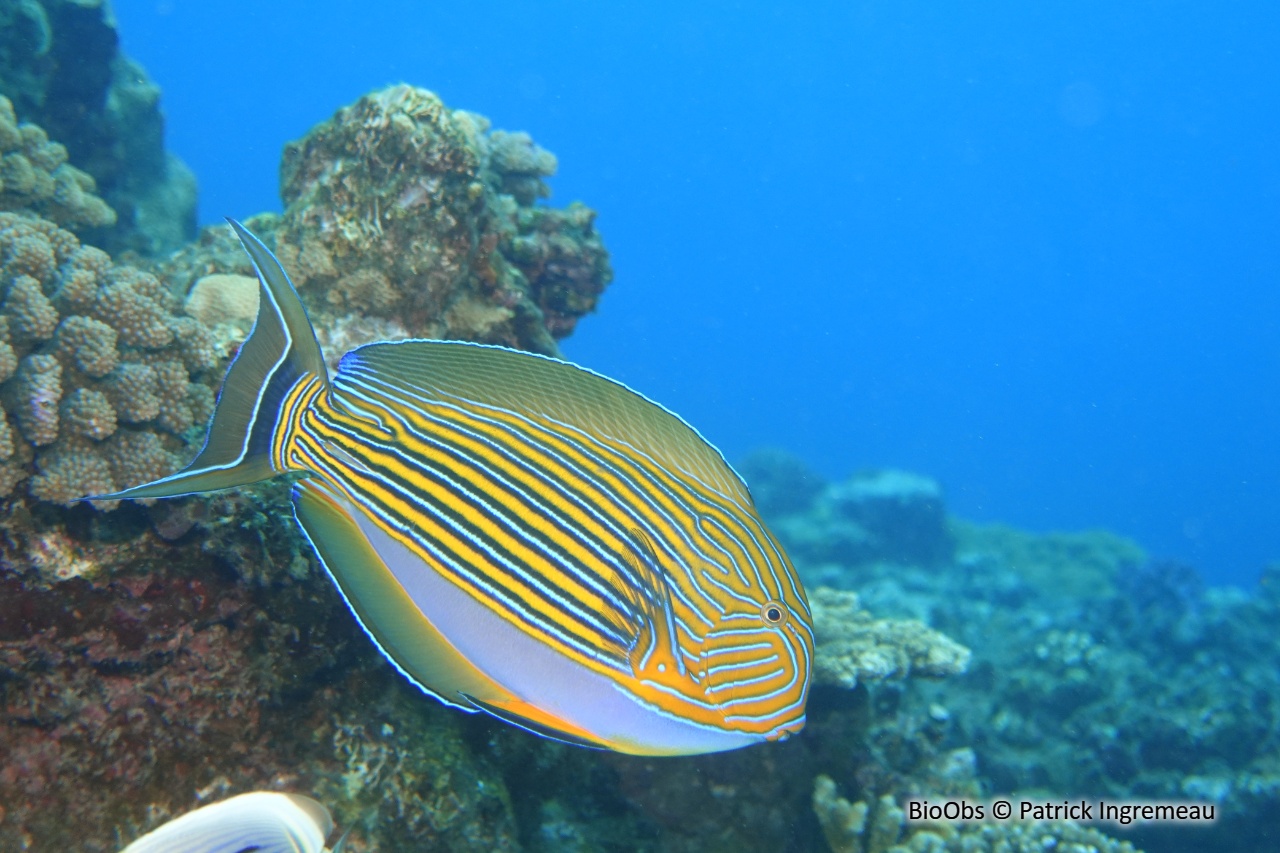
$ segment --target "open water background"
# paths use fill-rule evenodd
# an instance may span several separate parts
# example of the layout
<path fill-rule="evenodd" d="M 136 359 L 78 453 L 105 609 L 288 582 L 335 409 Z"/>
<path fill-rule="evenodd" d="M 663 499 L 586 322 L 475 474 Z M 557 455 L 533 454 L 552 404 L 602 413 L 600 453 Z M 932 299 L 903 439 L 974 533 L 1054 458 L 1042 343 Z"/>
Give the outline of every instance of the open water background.
<path fill-rule="evenodd" d="M 1266 561 L 1280 558 L 1280 5 L 1262 2 L 814 2 L 810 3 L 364 2 L 113 0 L 125 47 L 163 88 L 169 143 L 201 179 L 201 222 L 277 209 L 280 148 L 369 90 L 400 80 L 437 91 L 450 106 L 486 114 L 498 128 L 527 131 L 561 160 L 552 185 L 558 204 L 579 198 L 596 209 L 617 276 L 600 309 L 563 346 L 568 357 L 628 383 L 683 415 L 733 459 L 762 444 L 790 448 L 831 478 L 868 466 L 906 467 L 941 479 L 953 513 L 1041 530 L 1102 526 L 1135 537 L 1154 554 L 1190 560 L 1215 581 L 1250 584 Z"/>

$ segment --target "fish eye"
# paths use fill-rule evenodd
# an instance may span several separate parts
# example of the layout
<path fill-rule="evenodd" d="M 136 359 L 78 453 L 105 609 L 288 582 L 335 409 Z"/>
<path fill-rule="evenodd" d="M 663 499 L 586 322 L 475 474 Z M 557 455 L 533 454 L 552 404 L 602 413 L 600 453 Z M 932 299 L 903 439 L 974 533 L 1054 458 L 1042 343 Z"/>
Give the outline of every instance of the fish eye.
<path fill-rule="evenodd" d="M 782 624 L 785 620 L 786 612 L 782 605 L 776 602 L 769 601 L 764 603 L 761 607 L 760 614 L 762 618 L 768 625 L 775 626 Z"/>

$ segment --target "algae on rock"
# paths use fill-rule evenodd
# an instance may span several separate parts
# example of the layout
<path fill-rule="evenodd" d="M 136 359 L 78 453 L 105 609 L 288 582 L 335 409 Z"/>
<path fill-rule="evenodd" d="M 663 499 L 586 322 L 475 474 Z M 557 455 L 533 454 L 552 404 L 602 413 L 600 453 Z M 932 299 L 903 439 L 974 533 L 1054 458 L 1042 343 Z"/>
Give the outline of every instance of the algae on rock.
<path fill-rule="evenodd" d="M 592 310 L 612 276 L 607 254 L 594 227 L 594 212 L 576 203 L 563 210 L 533 206 L 547 191 L 544 181 L 555 170 L 556 160 L 523 133 L 489 132 L 489 121 L 475 114 L 447 108 L 434 93 L 400 84 L 363 97 L 286 148 L 282 169 L 282 194 L 287 208 L 274 237 L 277 253 L 293 278 L 318 330 L 352 315 L 397 323 L 410 336 L 498 343 L 548 354 L 557 353 L 556 338 L 569 334 L 578 318 Z"/>

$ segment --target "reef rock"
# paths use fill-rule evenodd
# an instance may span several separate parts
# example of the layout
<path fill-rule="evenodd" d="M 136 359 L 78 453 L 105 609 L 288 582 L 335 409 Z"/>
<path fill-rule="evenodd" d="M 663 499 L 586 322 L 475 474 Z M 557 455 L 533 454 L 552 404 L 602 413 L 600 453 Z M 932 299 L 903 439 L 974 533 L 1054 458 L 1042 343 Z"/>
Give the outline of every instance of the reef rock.
<path fill-rule="evenodd" d="M 203 802 L 251 790 L 308 791 L 324 801 L 344 829 L 351 829 L 350 850 L 512 851 L 518 849 L 510 799 L 499 771 L 466 737 L 476 722 L 425 697 L 379 657 L 293 529 L 286 485 L 273 483 L 257 494 L 234 492 L 113 513 L 113 541 L 72 537 L 63 526 L 40 524 L 58 513 L 0 516 L 0 850 L 65 850 L 105 853 Z M 119 534 L 141 516 L 192 513 L 191 533 L 168 542 L 156 529 L 126 539 Z"/>
<path fill-rule="evenodd" d="M 941 489 L 937 482 L 921 475 L 895 470 L 880 470 L 858 474 L 843 482 L 827 486 L 817 498 L 810 513 L 780 520 L 779 531 L 796 557 L 812 563 L 829 563 L 847 566 L 876 562 L 929 566 L 947 564 L 954 552 L 954 541 L 948 525 Z"/>
<path fill-rule="evenodd" d="M 276 251 L 296 283 L 318 329 L 350 315 L 396 321 L 412 336 L 493 342 L 549 354 L 557 352 L 555 339 L 570 334 L 579 317 L 592 310 L 612 276 L 607 254 L 594 227 L 595 212 L 577 203 L 563 209 L 534 206 L 548 191 L 544 180 L 556 169 L 556 159 L 524 134 L 492 131 L 483 116 L 448 108 L 432 92 L 400 84 L 365 96 L 287 147 L 282 166 L 282 195 L 287 207 L 275 236 Z"/>

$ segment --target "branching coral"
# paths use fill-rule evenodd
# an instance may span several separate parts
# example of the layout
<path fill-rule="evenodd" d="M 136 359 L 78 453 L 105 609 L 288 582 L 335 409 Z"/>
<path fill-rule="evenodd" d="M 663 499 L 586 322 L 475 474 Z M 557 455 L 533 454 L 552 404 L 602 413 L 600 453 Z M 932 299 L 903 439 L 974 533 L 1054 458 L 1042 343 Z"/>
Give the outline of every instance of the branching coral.
<path fill-rule="evenodd" d="M 113 491 L 169 473 L 177 467 L 186 449 L 178 436 L 210 415 L 213 400 L 210 388 L 192 379 L 217 361 L 209 331 L 201 322 L 174 314 L 175 301 L 155 277 L 130 268 L 114 266 L 103 252 L 80 245 L 75 237 L 44 218 L 0 212 L 0 403 L 0 494 L 13 494 L 19 482 L 30 477 L 29 495 L 35 499 L 67 504 L 85 495 Z"/>

